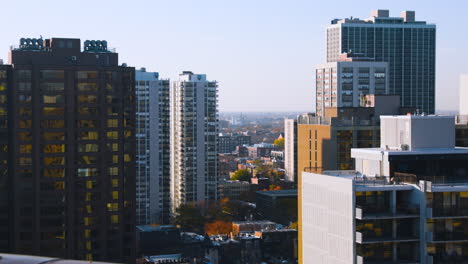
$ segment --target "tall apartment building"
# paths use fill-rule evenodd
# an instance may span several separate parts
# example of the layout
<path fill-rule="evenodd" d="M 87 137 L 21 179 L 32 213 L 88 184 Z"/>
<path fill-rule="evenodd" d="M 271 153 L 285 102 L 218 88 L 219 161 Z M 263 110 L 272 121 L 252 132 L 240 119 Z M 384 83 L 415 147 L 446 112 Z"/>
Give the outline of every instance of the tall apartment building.
<path fill-rule="evenodd" d="M 338 62 L 341 54 L 350 52 L 364 56 L 373 60 L 387 62 L 389 68 L 388 93 L 400 95 L 402 107 L 413 107 L 427 113 L 431 114 L 435 113 L 435 72 L 436 62 L 435 58 L 436 40 L 436 26 L 425 22 L 416 20 L 414 11 L 403 11 L 400 17 L 389 17 L 389 10 L 378 10 L 372 12 L 371 18 L 367 19 L 349 18 L 332 20 L 331 25 L 327 27 L 327 62 Z"/>
<path fill-rule="evenodd" d="M 330 171 L 319 174 L 304 172 L 300 184 L 300 215 L 301 263 L 406 263 L 464 263 L 468 257 L 468 174 L 468 148 L 455 147 L 455 124 L 453 116 L 383 116 L 381 122 L 381 148 L 352 149 L 352 156 L 356 162 L 356 171 Z"/>
<path fill-rule="evenodd" d="M 171 156 L 171 212 L 175 213 L 177 208 L 181 205 L 187 203 L 217 199 L 218 166 L 217 162 L 218 146 L 218 119 L 217 96 L 218 86 L 217 81 L 208 81 L 205 74 L 195 74 L 185 70 L 179 77 L 178 81 L 174 82 L 170 90 Z"/>
<path fill-rule="evenodd" d="M 300 115 L 295 119 L 285 119 L 284 123 L 285 131 L 284 158 L 285 176 L 285 180 L 291 182 L 297 182 L 297 170 L 298 166 L 297 161 L 297 152 L 298 148 L 297 141 L 298 143 L 297 127 L 298 123 L 303 124 L 315 123 L 319 123 L 320 117 L 318 117 L 314 114 L 310 113 L 306 113 L 301 115 Z"/>
<path fill-rule="evenodd" d="M 170 128 L 169 122 L 170 118 L 169 92 L 170 88 L 170 84 L 169 80 L 161 80 L 157 72 L 146 72 L 146 68 L 142 68 L 136 71 L 136 93 L 137 99 L 136 108 L 136 166 L 137 170 L 136 179 L 136 216 L 137 224 L 142 225 L 168 222 L 170 215 Z"/>
<path fill-rule="evenodd" d="M 388 68 L 386 62 L 376 62 L 366 58 L 359 57 L 355 55 L 347 54 L 342 54 L 338 61 L 325 63 L 316 67 L 316 114 L 323 117 L 325 107 L 360 107 L 360 96 L 370 94 L 387 94 L 388 86 Z"/>
<path fill-rule="evenodd" d="M 106 41 L 85 41 L 83 51 L 79 39 L 62 38 L 32 39 L 20 39 L 20 46 L 12 49 L 9 55 L 10 65 L 0 65 L 0 131 L 4 134 L 1 138 L 0 193 L 0 250 L 6 252 L 96 261 L 101 260 L 132 263 L 135 259 L 135 126 L 134 68 L 118 65 L 118 54 L 108 49 Z"/>

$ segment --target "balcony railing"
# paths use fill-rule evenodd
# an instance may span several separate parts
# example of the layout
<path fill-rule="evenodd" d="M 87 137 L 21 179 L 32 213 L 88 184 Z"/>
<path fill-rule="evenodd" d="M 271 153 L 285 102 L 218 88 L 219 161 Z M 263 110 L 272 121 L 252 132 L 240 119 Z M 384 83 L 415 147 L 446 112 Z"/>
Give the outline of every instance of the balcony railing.
<path fill-rule="evenodd" d="M 452 217 L 461 218 L 468 217 L 468 208 L 462 207 L 457 207 L 453 206 L 455 207 L 437 207 L 427 208 L 427 218 L 454 218 Z"/>
<path fill-rule="evenodd" d="M 357 255 L 357 264 L 407 264 L 418 264 L 421 262 L 416 259 L 410 260 L 396 258 L 398 259 L 394 260 L 390 257 L 381 257 L 383 256 L 378 257 L 372 256 L 373 257 L 361 256 Z M 390 251 L 389 254 L 393 254 Z"/>
<path fill-rule="evenodd" d="M 376 207 L 368 206 L 370 207 L 364 206 L 356 206 L 356 218 L 361 220 L 364 219 L 377 219 L 400 218 L 414 218 L 419 217 L 419 206 L 415 205 L 408 205 L 404 206 L 398 206 L 396 212 L 392 212 L 388 206 Z"/>
<path fill-rule="evenodd" d="M 467 234 L 463 232 L 446 231 L 442 232 L 427 232 L 426 235 L 426 240 L 429 242 L 435 243 L 440 242 L 459 242 L 463 241 L 464 242 L 468 242 L 468 234 Z"/>
<path fill-rule="evenodd" d="M 389 231 L 391 230 L 381 233 L 383 234 L 378 234 L 374 232 L 365 230 L 367 231 L 356 232 L 356 243 L 362 244 L 371 243 L 395 242 L 401 242 L 418 241 L 419 239 L 418 237 L 411 235 L 398 234 L 395 236 Z"/>

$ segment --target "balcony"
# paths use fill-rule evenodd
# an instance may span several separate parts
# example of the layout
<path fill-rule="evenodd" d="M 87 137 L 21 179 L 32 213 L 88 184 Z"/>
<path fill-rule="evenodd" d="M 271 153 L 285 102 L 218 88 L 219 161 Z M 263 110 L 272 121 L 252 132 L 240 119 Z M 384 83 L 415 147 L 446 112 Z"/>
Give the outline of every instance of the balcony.
<path fill-rule="evenodd" d="M 420 240 L 417 236 L 410 235 L 398 234 L 395 236 L 390 233 L 392 232 L 385 232 L 381 234 L 377 234 L 376 232 L 371 231 L 367 231 L 359 232 L 360 231 L 356 232 L 356 243 L 363 244 L 377 243 L 392 242 L 415 242 Z"/>
<path fill-rule="evenodd" d="M 468 234 L 464 233 L 465 232 L 453 231 L 446 231 L 440 232 L 442 231 L 438 231 L 436 232 L 427 232 L 426 235 L 426 240 L 431 243 L 436 243 L 457 242 L 468 242 Z"/>
<path fill-rule="evenodd" d="M 429 218 L 433 219 L 454 218 L 468 218 L 468 208 L 462 207 L 458 207 L 455 206 L 451 207 L 439 207 L 427 208 L 426 211 L 426 217 Z"/>
<path fill-rule="evenodd" d="M 382 219 L 405 218 L 415 218 L 419 217 L 419 207 L 416 205 L 406 205 L 404 206 L 398 206 L 396 212 L 391 212 L 389 207 L 370 207 L 364 206 L 356 208 L 356 218 L 361 220 L 372 219 Z"/>

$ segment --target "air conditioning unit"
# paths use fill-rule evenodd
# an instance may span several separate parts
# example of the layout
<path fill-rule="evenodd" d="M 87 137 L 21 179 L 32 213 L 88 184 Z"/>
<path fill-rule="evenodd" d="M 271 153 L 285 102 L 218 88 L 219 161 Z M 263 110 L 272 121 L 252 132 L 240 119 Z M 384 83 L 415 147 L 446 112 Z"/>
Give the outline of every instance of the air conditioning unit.
<path fill-rule="evenodd" d="M 401 144 L 400 147 L 402 151 L 408 151 L 409 149 L 409 145 L 407 144 Z"/>

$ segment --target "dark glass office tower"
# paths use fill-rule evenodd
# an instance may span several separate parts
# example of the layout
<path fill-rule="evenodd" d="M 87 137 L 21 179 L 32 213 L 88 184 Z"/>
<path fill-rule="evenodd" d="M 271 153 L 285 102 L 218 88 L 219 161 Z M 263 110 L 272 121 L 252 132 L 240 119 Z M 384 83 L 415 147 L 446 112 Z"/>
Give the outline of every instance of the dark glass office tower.
<path fill-rule="evenodd" d="M 101 260 L 132 263 L 135 259 L 135 235 L 134 231 L 135 215 L 135 115 L 134 68 L 118 65 L 118 54 L 109 50 L 105 41 L 86 41 L 82 51 L 79 39 L 52 38 L 48 39 L 21 39 L 19 47 L 13 48 L 10 53 L 10 65 L 0 65 L 0 189 L 0 251 L 95 261 Z"/>
<path fill-rule="evenodd" d="M 422 112 L 433 114 L 435 110 L 435 72 L 436 26 L 422 21 L 415 21 L 415 11 L 405 11 L 401 13 L 401 17 L 389 17 L 389 10 L 379 10 L 372 12 L 372 18 L 363 20 L 355 18 L 333 20 L 327 30 L 327 62 L 337 61 L 340 53 L 349 53 L 358 54 L 375 60 L 388 62 L 389 72 L 389 93 L 400 95 L 402 107 L 414 107 Z"/>

